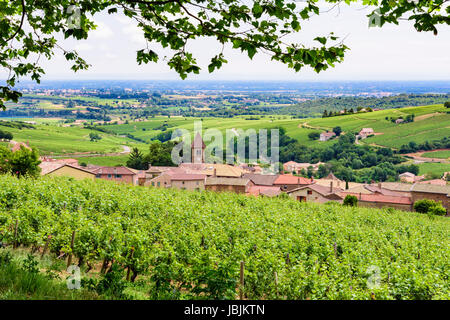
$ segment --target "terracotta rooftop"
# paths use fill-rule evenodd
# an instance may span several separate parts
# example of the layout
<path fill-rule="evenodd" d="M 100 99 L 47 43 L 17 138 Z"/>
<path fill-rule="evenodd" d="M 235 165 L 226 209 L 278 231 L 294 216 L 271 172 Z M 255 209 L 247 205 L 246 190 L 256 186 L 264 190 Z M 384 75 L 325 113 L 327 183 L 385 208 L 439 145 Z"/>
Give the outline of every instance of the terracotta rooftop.
<path fill-rule="evenodd" d="M 281 192 L 281 191 L 279 187 L 269 186 L 251 186 L 248 191 L 248 194 L 256 196 L 261 195 L 267 196 L 269 197 L 278 196 Z"/>
<path fill-rule="evenodd" d="M 243 177 L 244 178 L 250 179 L 255 185 L 264 186 L 271 186 L 275 183 L 274 182 L 278 177 L 278 175 L 271 175 L 253 174 L 244 174 Z"/>
<path fill-rule="evenodd" d="M 96 169 L 90 170 L 92 172 L 96 174 L 102 174 L 100 175 L 111 174 L 130 175 L 135 175 L 136 173 L 132 171 L 132 170 L 128 168 L 123 166 L 119 167 L 109 167 L 103 166 L 105 167 L 100 167 Z"/>
<path fill-rule="evenodd" d="M 206 146 L 200 134 L 200 133 L 197 132 L 196 136 L 195 136 L 194 140 L 191 145 L 191 148 L 197 148 L 201 147 L 203 149 L 207 148 L 206 147 Z"/>
<path fill-rule="evenodd" d="M 412 185 L 410 190 L 413 192 L 435 193 L 449 195 L 450 193 L 450 185 L 440 186 L 441 185 L 425 184 L 421 184 L 417 183 L 413 185 Z"/>
<path fill-rule="evenodd" d="M 300 187 L 292 190 L 287 193 L 289 193 L 296 192 L 294 191 L 305 189 L 311 189 L 324 196 L 336 195 L 337 197 L 341 198 L 341 197 L 338 193 L 342 192 L 343 190 L 339 188 L 333 187 L 333 189 L 331 192 L 330 188 L 322 185 L 312 184 L 303 186 Z"/>
<path fill-rule="evenodd" d="M 341 195 L 345 197 L 345 195 L 353 195 L 357 197 L 358 201 L 369 202 L 387 203 L 398 204 L 403 204 L 408 205 L 412 204 L 412 201 L 410 197 L 395 196 L 391 196 L 379 194 L 358 194 L 354 193 L 342 192 Z"/>
<path fill-rule="evenodd" d="M 284 175 L 279 175 L 275 181 L 274 180 L 274 184 L 279 185 L 296 185 L 298 184 L 303 185 L 307 185 L 312 183 L 312 180 L 307 178 L 294 176 L 292 175 L 286 174 L 282 174 Z"/>
<path fill-rule="evenodd" d="M 206 177 L 206 175 L 201 174 L 197 174 L 179 173 L 170 173 L 171 172 L 168 173 L 173 181 L 187 181 L 204 180 Z"/>

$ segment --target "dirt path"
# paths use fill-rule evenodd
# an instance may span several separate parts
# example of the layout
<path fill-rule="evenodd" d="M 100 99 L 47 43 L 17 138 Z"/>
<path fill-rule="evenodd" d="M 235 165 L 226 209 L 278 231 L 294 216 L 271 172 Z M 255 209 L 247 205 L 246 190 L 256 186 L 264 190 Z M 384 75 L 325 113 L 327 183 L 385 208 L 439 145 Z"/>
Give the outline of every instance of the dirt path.
<path fill-rule="evenodd" d="M 450 149 L 435 149 L 437 150 L 423 151 L 413 153 L 403 154 L 403 156 L 408 156 L 414 159 L 414 160 L 426 162 L 435 163 L 450 163 L 450 162 L 448 159 L 434 158 L 423 157 L 422 155 L 425 153 L 437 151 L 450 151 Z"/>

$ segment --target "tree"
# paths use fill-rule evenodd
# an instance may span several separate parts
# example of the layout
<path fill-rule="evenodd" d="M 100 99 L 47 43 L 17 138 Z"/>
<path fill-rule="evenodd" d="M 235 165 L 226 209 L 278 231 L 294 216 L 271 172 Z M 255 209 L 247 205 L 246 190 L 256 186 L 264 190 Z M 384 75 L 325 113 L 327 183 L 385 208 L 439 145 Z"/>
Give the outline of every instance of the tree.
<path fill-rule="evenodd" d="M 40 171 L 39 165 L 40 163 L 39 157 L 39 153 L 34 149 L 31 150 L 22 146 L 21 149 L 14 152 L 11 152 L 8 148 L 0 146 L 0 173 L 9 173 L 15 175 L 19 177 L 24 176 L 30 176 L 35 177 L 39 175 Z"/>
<path fill-rule="evenodd" d="M 315 140 L 319 139 L 320 135 L 320 132 L 311 132 L 308 134 L 308 138 L 311 140 Z"/>
<path fill-rule="evenodd" d="M 149 152 L 144 158 L 144 163 L 154 166 L 175 166 L 171 159 L 171 154 L 172 150 L 176 143 L 174 141 L 170 141 L 163 143 L 157 140 L 150 144 Z"/>
<path fill-rule="evenodd" d="M 13 89 L 19 78 L 29 76 L 33 80 L 39 82 L 44 70 L 40 64 L 41 59 L 31 60 L 37 57 L 52 58 L 59 49 L 67 60 L 73 63 L 71 69 L 75 71 L 89 68 L 88 63 L 73 50 L 66 50 L 58 42 L 55 37 L 57 33 L 63 33 L 65 38 L 72 38 L 78 40 L 86 39 L 95 26 L 93 20 L 98 13 L 121 14 L 138 22 L 148 43 L 156 42 L 171 50 L 170 56 L 165 59 L 170 68 L 174 69 L 184 80 L 188 74 L 201 72 L 196 59 L 188 49 L 191 41 L 201 38 L 213 38 L 223 45 L 230 44 L 232 48 L 244 52 L 252 59 L 258 51 L 269 54 L 272 60 L 278 61 L 297 71 L 308 65 L 318 73 L 342 61 L 348 48 L 333 32 L 313 38 L 317 46 L 308 47 L 300 43 L 285 43 L 284 36 L 300 31 L 302 25 L 312 17 L 319 14 L 319 8 L 315 0 L 307 0 L 303 6 L 291 1 L 255 0 L 244 2 L 237 0 L 218 1 L 212 0 L 20 0 L 0 1 L 0 12 L 2 16 L 0 23 L 0 56 L 1 66 L 10 73 L 5 86 L 0 86 L 0 108 L 5 108 L 4 101 L 8 100 L 17 101 L 21 93 Z M 350 0 L 345 3 L 359 2 L 372 5 L 373 10 L 369 17 L 370 25 L 375 20 L 380 27 L 387 23 L 397 24 L 400 19 L 407 19 L 413 22 L 416 30 L 437 32 L 436 25 L 441 24 L 450 24 L 449 7 L 442 11 L 446 0 L 420 1 L 372 1 Z M 137 51 L 136 59 L 139 64 L 159 61 L 160 54 L 147 47 Z M 212 72 L 227 62 L 221 49 L 211 57 L 207 71 Z M 338 0 L 325 0 L 334 4 Z"/>
<path fill-rule="evenodd" d="M 96 142 L 97 141 L 98 141 L 102 139 L 100 135 L 96 133 L 91 132 L 89 135 L 90 141 Z"/>
<path fill-rule="evenodd" d="M 340 135 L 342 131 L 341 127 L 339 126 L 337 126 L 333 128 L 333 132 L 337 135 L 335 136 L 340 136 Z"/>
<path fill-rule="evenodd" d="M 129 167 L 138 170 L 144 170 L 148 169 L 148 164 L 144 161 L 144 157 L 137 147 L 134 147 L 132 151 L 129 156 L 129 158 L 126 163 L 127 167 Z"/>
<path fill-rule="evenodd" d="M 346 196 L 343 201 L 343 204 L 347 206 L 357 207 L 358 200 L 356 196 L 352 195 L 346 195 Z"/>
<path fill-rule="evenodd" d="M 0 139 L 11 140 L 13 139 L 13 137 L 12 133 L 8 132 L 7 132 L 0 130 Z"/>
<path fill-rule="evenodd" d="M 444 103 L 444 105 L 446 108 L 450 108 L 450 101 L 448 101 Z"/>

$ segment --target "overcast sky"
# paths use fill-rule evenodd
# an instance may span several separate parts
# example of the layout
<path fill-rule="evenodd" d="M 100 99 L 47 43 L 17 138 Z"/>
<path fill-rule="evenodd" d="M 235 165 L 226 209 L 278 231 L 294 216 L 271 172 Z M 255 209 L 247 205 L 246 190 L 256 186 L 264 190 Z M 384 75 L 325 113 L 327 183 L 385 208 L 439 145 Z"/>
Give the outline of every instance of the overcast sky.
<path fill-rule="evenodd" d="M 269 57 L 263 54 L 258 54 L 251 60 L 239 51 L 234 50 L 229 46 L 224 52 L 229 63 L 217 72 L 210 74 L 206 71 L 209 59 L 220 51 L 221 46 L 211 39 L 199 40 L 191 43 L 191 47 L 203 70 L 200 75 L 191 76 L 187 79 L 216 80 L 396 80 L 450 80 L 450 27 L 438 26 L 439 34 L 435 36 L 429 32 L 417 32 L 409 22 L 404 22 L 399 25 L 386 25 L 382 28 L 369 28 L 366 15 L 369 11 L 363 9 L 361 4 L 349 6 L 343 5 L 338 12 L 337 8 L 302 23 L 302 31 L 292 36 L 290 40 L 309 44 L 314 37 L 325 35 L 332 31 L 338 36 L 345 38 L 344 42 L 351 50 L 347 52 L 344 62 L 318 74 L 307 68 L 296 73 L 280 63 L 271 61 Z M 178 79 L 177 74 L 162 61 L 139 66 L 136 62 L 136 50 L 145 48 L 145 41 L 140 31 L 131 20 L 123 16 L 106 14 L 94 17 L 99 27 L 86 41 L 76 41 L 72 40 L 63 42 L 63 46 L 67 49 L 75 48 L 92 66 L 88 71 L 73 73 L 62 56 L 58 55 L 50 62 L 45 62 L 46 79 Z M 149 46 L 159 53 L 165 53 L 156 43 Z M 327 4 L 320 6 L 323 12 L 332 5 Z"/>

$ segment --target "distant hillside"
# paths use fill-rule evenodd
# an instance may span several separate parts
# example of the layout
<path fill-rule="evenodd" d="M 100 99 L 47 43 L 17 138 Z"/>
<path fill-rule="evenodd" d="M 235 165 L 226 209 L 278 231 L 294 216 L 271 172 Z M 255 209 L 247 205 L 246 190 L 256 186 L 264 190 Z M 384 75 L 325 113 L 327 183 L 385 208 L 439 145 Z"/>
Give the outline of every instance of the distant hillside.
<path fill-rule="evenodd" d="M 444 94 L 440 95 L 436 94 L 403 94 L 399 95 L 379 98 L 375 97 L 340 97 L 320 98 L 303 102 L 296 105 L 287 106 L 277 110 L 277 113 L 282 114 L 287 114 L 302 117 L 322 116 L 324 110 L 331 111 L 338 111 L 353 108 L 355 111 L 357 107 L 367 108 L 368 107 L 382 109 L 388 109 L 412 106 L 420 106 L 436 104 L 440 104 L 450 100 L 450 94 Z"/>

